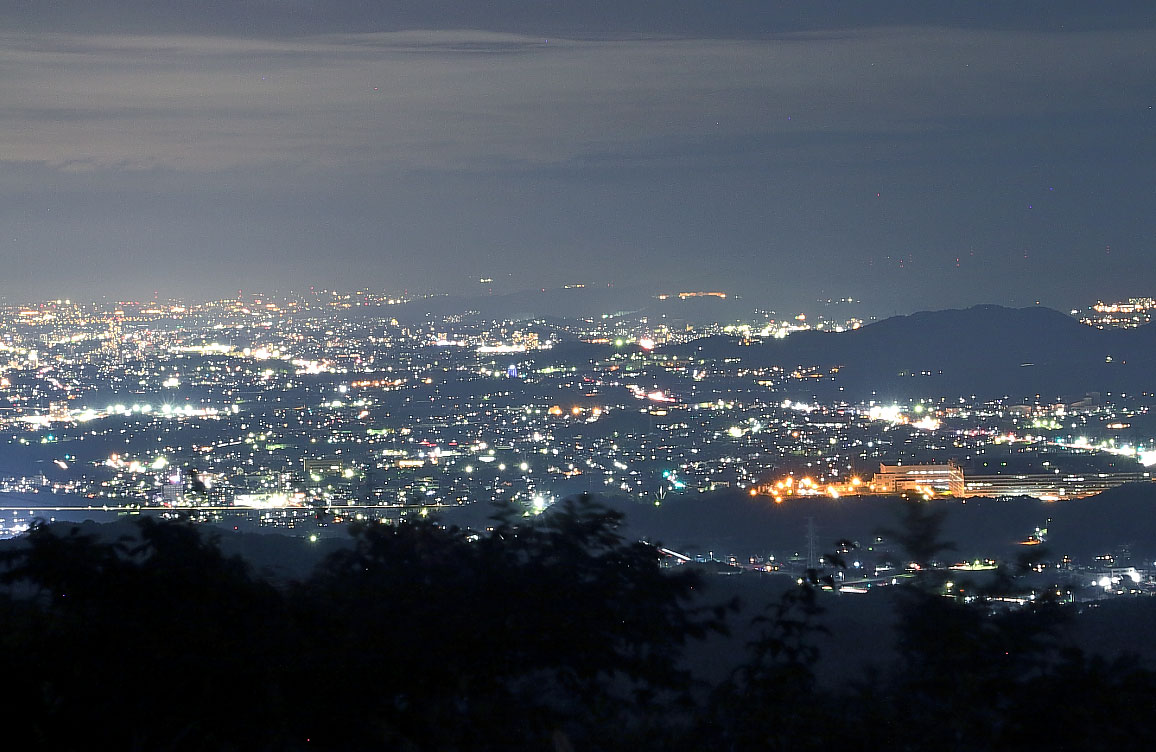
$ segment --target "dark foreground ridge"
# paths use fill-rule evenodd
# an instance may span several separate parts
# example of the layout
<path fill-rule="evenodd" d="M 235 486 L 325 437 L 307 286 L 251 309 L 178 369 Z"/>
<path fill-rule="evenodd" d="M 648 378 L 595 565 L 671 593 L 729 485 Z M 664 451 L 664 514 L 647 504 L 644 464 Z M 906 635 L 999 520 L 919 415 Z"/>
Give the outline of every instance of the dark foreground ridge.
<path fill-rule="evenodd" d="M 301 581 L 278 585 L 254 574 L 242 559 L 223 555 L 217 541 L 189 523 L 139 520 L 132 535 L 113 541 L 54 526 L 39 526 L 3 553 L 6 734 L 13 749 L 267 750 L 300 749 L 496 750 L 1133 749 L 1156 734 L 1156 674 L 1132 660 L 1105 661 L 1082 654 L 1064 635 L 1070 610 L 1044 596 L 1021 608 L 1002 605 L 1022 587 L 1015 570 L 1002 571 L 982 586 L 945 588 L 945 571 L 929 568 L 896 592 L 897 650 L 870 674 L 850 673 L 832 684 L 816 681 L 815 665 L 832 636 L 819 620 L 835 596 L 824 592 L 846 555 L 827 554 L 827 570 L 809 570 L 801 584 L 783 584 L 769 606 L 754 613 L 705 589 L 703 575 L 690 567 L 664 568 L 659 549 L 621 536 L 622 514 L 581 498 L 537 519 L 498 519 L 486 533 L 470 533 L 429 522 L 356 526 L 351 546 L 330 553 Z M 717 681 L 705 682 L 685 667 L 686 652 L 738 626 L 754 635 L 736 671 Z M 944 548 L 937 538 L 942 518 L 928 506 L 911 503 L 898 533 L 914 562 L 928 562 Z"/>

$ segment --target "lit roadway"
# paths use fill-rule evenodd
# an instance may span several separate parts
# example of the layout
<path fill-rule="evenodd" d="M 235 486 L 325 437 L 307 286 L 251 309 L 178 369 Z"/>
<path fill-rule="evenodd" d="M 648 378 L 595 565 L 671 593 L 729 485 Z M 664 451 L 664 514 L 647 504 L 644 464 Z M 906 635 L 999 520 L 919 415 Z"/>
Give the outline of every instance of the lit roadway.
<path fill-rule="evenodd" d="M 457 508 L 453 505 L 360 504 L 342 504 L 313 507 L 299 506 L 272 507 L 228 506 L 138 506 L 133 505 L 119 506 L 26 506 L 0 506 L 0 512 L 15 512 L 26 511 L 30 513 L 47 511 L 68 512 L 102 511 L 113 512 L 123 511 L 144 512 L 200 511 L 219 512 L 299 511 L 359 509 L 367 510 L 387 509 L 435 510 L 445 508 Z"/>

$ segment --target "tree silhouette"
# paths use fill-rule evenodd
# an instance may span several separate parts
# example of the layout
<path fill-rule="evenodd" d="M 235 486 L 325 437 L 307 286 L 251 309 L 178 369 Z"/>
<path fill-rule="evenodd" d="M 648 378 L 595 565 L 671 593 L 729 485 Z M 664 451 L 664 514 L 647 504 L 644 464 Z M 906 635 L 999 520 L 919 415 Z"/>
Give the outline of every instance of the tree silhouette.
<path fill-rule="evenodd" d="M 284 716 L 276 672 L 279 660 L 279 599 L 272 587 L 251 579 L 242 561 L 225 557 L 190 524 L 142 519 L 136 525 L 137 535 L 108 543 L 73 530 L 62 536 L 43 523 L 33 527 L 23 545 L 4 554 L 4 582 L 10 586 L 9 607 L 22 613 L 12 638 L 37 660 L 20 667 L 26 674 L 8 677 L 8 687 L 36 688 L 35 696 L 22 701 L 24 729 L 35 747 L 53 749 L 90 749 L 96 734 L 102 745 L 126 749 L 283 748 L 278 718 Z"/>
<path fill-rule="evenodd" d="M 875 707 L 895 732 L 893 748 L 962 750 L 1007 748 L 1033 692 L 1056 686 L 1063 645 L 1060 635 L 1066 614 L 1050 595 L 1056 587 L 1030 588 L 1021 579 L 1043 556 L 1039 550 L 1020 558 L 1014 566 L 1002 566 L 983 583 L 966 582 L 958 572 L 951 572 L 934 561 L 938 553 L 954 548 L 940 537 L 947 507 L 933 509 L 925 502 L 907 501 L 903 504 L 899 528 L 886 533 L 901 544 L 907 557 L 921 568 L 899 588 L 897 637 L 900 659 L 890 672 L 888 693 L 892 699 L 903 698 L 902 711 Z"/>
<path fill-rule="evenodd" d="M 719 626 L 717 615 L 686 608 L 699 579 L 695 574 L 663 572 L 655 547 L 624 540 L 619 531 L 621 516 L 583 497 L 532 521 L 504 522 L 472 542 L 461 531 L 426 520 L 395 526 L 367 523 L 354 529 L 354 547 L 334 553 L 296 593 L 307 632 L 328 636 L 333 646 L 308 672 L 318 678 L 321 694 L 344 692 L 377 724 L 357 726 L 327 724 L 316 736 L 346 747 L 381 743 L 433 749 L 496 749 L 549 744 L 560 735 L 577 743 L 590 736 L 592 728 L 615 726 L 623 739 L 685 699 L 690 677 L 676 666 L 683 643 Z"/>
<path fill-rule="evenodd" d="M 939 553 L 955 549 L 953 544 L 942 539 L 942 529 L 947 513 L 947 508 L 916 500 L 905 499 L 899 507 L 899 518 L 895 527 L 880 529 L 879 535 L 895 541 L 906 554 L 910 561 L 925 569 L 931 569 Z"/>
<path fill-rule="evenodd" d="M 829 630 L 818 621 L 825 610 L 819 599 L 824 590 L 834 591 L 838 585 L 835 573 L 847 569 L 843 554 L 857 547 L 850 540 L 838 540 L 835 552 L 824 554 L 820 559 L 822 566 L 805 570 L 796 587 L 789 588 L 752 622 L 761 628 L 759 636 L 748 646 L 749 656 L 713 694 L 710 721 L 722 739 L 715 741 L 730 749 L 801 750 L 827 748 L 835 738 L 843 738 L 837 731 L 838 721 L 830 706 L 832 695 L 818 686 L 814 672 L 821 651 L 818 641 L 829 636 Z"/>
<path fill-rule="evenodd" d="M 584 497 L 561 503 L 539 517 L 502 516 L 485 532 L 462 531 L 425 518 L 393 525 L 371 522 L 352 526 L 350 545 L 328 554 L 304 581 L 276 586 L 254 575 L 242 560 L 222 554 L 218 539 L 188 522 L 142 520 L 95 534 L 41 524 L 0 552 L 0 646 L 6 658 L 3 708 L 20 723 L 5 739 L 17 749 L 240 750 L 550 750 L 945 749 L 1128 749 L 1156 734 L 1156 675 L 1133 661 L 1089 658 L 1063 640 L 1065 607 L 1023 581 L 1040 563 L 1028 557 L 979 584 L 945 587 L 947 571 L 934 565 L 942 516 L 925 506 L 905 509 L 895 538 L 910 546 L 905 555 L 927 566 L 900 588 L 886 588 L 895 601 L 897 625 L 863 642 L 897 640 L 899 658 L 863 680 L 824 687 L 815 676 L 824 641 L 832 638 L 819 618 L 838 596 L 835 572 L 854 545 L 844 540 L 755 621 L 760 630 L 744 663 L 717 688 L 698 686 L 682 663 L 688 643 L 724 629 L 731 606 L 702 606 L 703 579 L 691 569 L 665 569 L 656 547 L 622 537 L 620 515 Z"/>

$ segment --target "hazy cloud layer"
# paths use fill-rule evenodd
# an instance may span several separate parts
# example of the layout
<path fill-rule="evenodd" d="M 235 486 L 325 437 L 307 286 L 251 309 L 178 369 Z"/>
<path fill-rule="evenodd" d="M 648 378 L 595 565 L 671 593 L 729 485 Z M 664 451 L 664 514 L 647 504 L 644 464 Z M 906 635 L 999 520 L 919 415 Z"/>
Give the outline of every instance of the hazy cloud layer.
<path fill-rule="evenodd" d="M 1095 111 L 1112 118 L 1144 106 L 1153 89 L 1156 31 L 1091 32 L 1049 35 L 981 30 L 882 29 L 834 34 L 793 34 L 760 41 L 686 40 L 580 41 L 467 31 L 404 32 L 269 40 L 211 37 L 23 35 L 0 37 L 1 160 L 42 162 L 72 169 L 90 166 L 208 170 L 248 164 L 276 163 L 324 168 L 382 167 L 464 169 L 560 162 L 608 152 L 629 159 L 665 140 L 764 139 L 764 147 L 804 134 L 897 134 L 964 129 L 988 119 Z"/>
<path fill-rule="evenodd" d="M 1068 31 L 1149 27 L 1156 23 L 1156 12 L 1148 0 L 1116 0 L 1107 4 L 1079 0 L 1018 0 L 1014 2 L 962 3 L 957 0 L 805 0 L 520 0 L 380 0 L 201 0 L 193 4 L 184 0 L 0 0 L 0 27 L 17 31 L 169 33 L 227 34 L 253 37 L 348 32 L 468 28 L 536 35 L 609 37 L 648 33 L 730 38 L 757 38 L 776 33 L 905 25 L 974 28 Z"/>
<path fill-rule="evenodd" d="M 612 2 L 407 0 L 385 3 L 248 0 L 191 4 L 135 0 L 0 2 L 0 296 L 213 295 L 235 289 L 332 285 L 469 291 L 485 276 L 505 290 L 581 280 L 647 287 L 721 286 L 781 308 L 851 294 L 884 311 L 985 302 L 1080 304 L 1089 296 L 1151 294 L 1156 288 L 1152 195 L 1156 195 L 1156 6 L 1150 3 L 1021 2 L 987 9 L 949 2 Z"/>

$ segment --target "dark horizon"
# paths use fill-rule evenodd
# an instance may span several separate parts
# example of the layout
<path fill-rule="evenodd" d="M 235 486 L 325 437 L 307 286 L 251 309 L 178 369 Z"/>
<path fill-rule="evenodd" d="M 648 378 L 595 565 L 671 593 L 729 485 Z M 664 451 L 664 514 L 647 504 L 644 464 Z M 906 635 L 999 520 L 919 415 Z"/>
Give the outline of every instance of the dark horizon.
<path fill-rule="evenodd" d="M 354 305 L 348 312 L 355 314 L 360 307 L 391 309 L 415 321 L 427 315 L 434 318 L 462 314 L 515 321 L 545 318 L 560 321 L 574 321 L 604 314 L 616 317 L 643 314 L 670 315 L 701 324 L 749 324 L 765 319 L 787 323 L 799 315 L 806 317 L 799 322 L 818 333 L 836 333 L 835 324 L 855 321 L 864 326 L 921 315 L 977 312 L 991 308 L 1010 315 L 1039 308 L 1089 325 L 1096 304 L 1126 303 L 1127 299 L 1078 299 L 1063 307 L 1046 306 L 1039 301 L 1005 304 L 981 300 L 956 306 L 898 307 L 897 301 L 865 301 L 861 299 L 801 300 L 797 307 L 786 307 L 769 298 L 750 297 L 729 293 L 722 300 L 713 296 L 698 300 L 671 299 L 691 288 L 646 289 L 640 286 L 623 288 L 582 284 L 567 286 L 478 291 L 455 293 L 443 290 L 377 289 L 367 285 L 346 289 L 311 286 L 282 289 L 235 289 L 211 298 L 137 290 L 135 297 L 91 294 L 87 296 L 38 298 L 16 295 L 0 295 L 0 307 L 27 309 L 65 305 L 110 309 L 122 306 L 188 306 L 194 308 L 221 302 L 296 301 L 348 298 Z M 1131 299 L 1148 299 L 1153 296 L 1132 295 Z"/>

